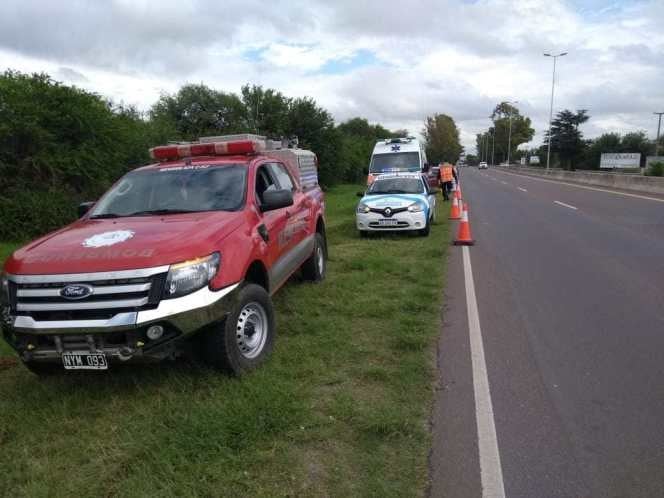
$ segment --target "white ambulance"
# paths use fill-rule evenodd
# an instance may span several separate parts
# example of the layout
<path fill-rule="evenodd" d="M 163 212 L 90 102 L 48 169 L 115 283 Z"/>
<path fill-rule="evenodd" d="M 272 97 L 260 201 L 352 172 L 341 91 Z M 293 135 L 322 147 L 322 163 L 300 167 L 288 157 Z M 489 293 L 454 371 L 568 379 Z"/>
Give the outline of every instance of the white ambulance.
<path fill-rule="evenodd" d="M 416 137 L 406 137 L 386 139 L 382 139 L 376 142 L 372 155 L 368 172 L 367 184 L 370 185 L 378 175 L 387 173 L 408 172 L 424 172 L 427 161 L 424 144 L 420 142 Z"/>

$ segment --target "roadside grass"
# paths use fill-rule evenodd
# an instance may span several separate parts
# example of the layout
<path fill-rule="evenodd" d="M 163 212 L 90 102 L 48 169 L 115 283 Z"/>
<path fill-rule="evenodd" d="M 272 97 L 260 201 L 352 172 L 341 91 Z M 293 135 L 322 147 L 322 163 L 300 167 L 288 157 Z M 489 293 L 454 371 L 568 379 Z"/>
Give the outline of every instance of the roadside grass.
<path fill-rule="evenodd" d="M 390 234 L 361 240 L 354 228 L 355 186 L 341 186 L 327 193 L 329 263 L 327 280 L 318 286 L 293 280 L 274 297 L 279 334 L 273 357 L 263 368 L 239 380 L 184 362 L 122 368 L 100 375 L 63 375 L 40 380 L 19 365 L 0 367 L 0 496 L 57 496 L 61 495 L 112 496 L 344 497 L 357 496 L 397 497 L 422 496 L 427 483 L 428 425 L 435 361 L 435 340 L 439 332 L 445 253 L 450 238 L 447 220 L 436 223 L 429 237 Z"/>

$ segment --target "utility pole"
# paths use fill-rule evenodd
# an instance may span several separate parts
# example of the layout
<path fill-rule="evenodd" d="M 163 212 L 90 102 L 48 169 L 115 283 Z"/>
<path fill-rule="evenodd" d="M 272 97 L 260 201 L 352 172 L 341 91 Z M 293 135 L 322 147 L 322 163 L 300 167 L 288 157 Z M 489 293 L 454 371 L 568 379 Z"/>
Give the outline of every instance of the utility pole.
<path fill-rule="evenodd" d="M 489 162 L 488 161 L 488 143 L 489 135 L 488 130 L 485 135 L 485 161 Z"/>
<path fill-rule="evenodd" d="M 551 140 L 551 135 L 552 115 L 554 95 L 555 79 L 556 62 L 557 58 L 567 55 L 567 51 L 556 55 L 552 55 L 548 53 L 544 53 L 543 55 L 549 57 L 553 57 L 554 62 L 553 67 L 552 86 L 550 106 L 550 114 L 548 136 L 548 143 L 547 158 L 546 169 L 548 172 L 550 162 Z"/>
<path fill-rule="evenodd" d="M 655 112 L 652 114 L 658 115 L 658 123 L 656 139 L 655 146 L 655 156 L 659 156 L 659 143 L 661 124 L 663 112 Z"/>

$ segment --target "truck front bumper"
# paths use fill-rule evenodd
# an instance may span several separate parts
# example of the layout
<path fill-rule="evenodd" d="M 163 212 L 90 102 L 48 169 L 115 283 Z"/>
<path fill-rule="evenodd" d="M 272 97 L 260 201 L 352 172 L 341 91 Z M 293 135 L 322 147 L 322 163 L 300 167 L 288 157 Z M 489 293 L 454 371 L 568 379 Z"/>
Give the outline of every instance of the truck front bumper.
<path fill-rule="evenodd" d="M 230 311 L 240 283 L 236 283 L 215 292 L 206 287 L 186 296 L 161 301 L 156 308 L 137 311 L 119 313 L 106 320 L 83 320 L 37 321 L 30 316 L 18 315 L 12 316 L 7 308 L 3 311 L 2 330 L 5 339 L 25 362 L 60 362 L 64 352 L 77 352 L 104 353 L 109 361 L 156 361 L 172 356 L 183 341 L 204 327 L 224 319 Z M 163 334 L 158 339 L 152 340 L 147 336 L 147 329 L 156 325 L 163 327 Z"/>

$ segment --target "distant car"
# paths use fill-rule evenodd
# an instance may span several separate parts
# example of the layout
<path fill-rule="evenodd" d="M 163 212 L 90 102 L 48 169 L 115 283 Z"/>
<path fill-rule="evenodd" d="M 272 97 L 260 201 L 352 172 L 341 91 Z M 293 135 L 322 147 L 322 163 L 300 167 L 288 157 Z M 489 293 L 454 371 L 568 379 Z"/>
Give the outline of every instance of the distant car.
<path fill-rule="evenodd" d="M 488 165 L 487 162 L 480 162 L 479 165 L 479 169 L 488 169 Z"/>
<path fill-rule="evenodd" d="M 369 232 L 390 231 L 418 231 L 420 235 L 427 236 L 430 231 L 430 226 L 435 220 L 436 198 L 436 190 L 431 190 L 423 176 L 418 173 L 397 173 L 380 175 L 368 188 L 364 195 L 358 194 L 362 197 L 356 209 L 356 226 L 362 236 L 366 236 Z"/>

